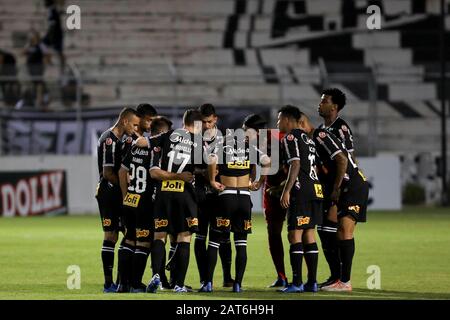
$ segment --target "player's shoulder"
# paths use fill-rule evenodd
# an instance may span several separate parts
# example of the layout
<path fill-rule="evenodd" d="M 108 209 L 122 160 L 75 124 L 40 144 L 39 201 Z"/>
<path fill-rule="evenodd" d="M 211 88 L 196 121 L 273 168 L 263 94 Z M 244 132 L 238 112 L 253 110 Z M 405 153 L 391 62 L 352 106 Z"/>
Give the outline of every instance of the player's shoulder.
<path fill-rule="evenodd" d="M 110 145 L 114 142 L 120 142 L 120 139 L 113 133 L 111 129 L 108 129 L 101 134 L 99 139 L 99 143 L 103 143 L 104 142 L 108 145 Z"/>
<path fill-rule="evenodd" d="M 325 138 L 331 134 L 333 134 L 328 131 L 322 126 L 315 129 L 313 133 L 313 138 L 316 140 L 324 139 Z"/>
<path fill-rule="evenodd" d="M 134 134 L 130 136 L 131 135 L 127 135 L 125 133 L 121 140 L 122 144 L 129 146 L 130 146 L 134 143 L 132 142 L 136 140 L 140 137 L 138 135 Z"/>
<path fill-rule="evenodd" d="M 332 125 L 333 128 L 339 130 L 341 130 L 345 132 L 351 132 L 350 126 L 348 124 L 345 120 L 340 117 L 338 117 L 334 123 Z"/>

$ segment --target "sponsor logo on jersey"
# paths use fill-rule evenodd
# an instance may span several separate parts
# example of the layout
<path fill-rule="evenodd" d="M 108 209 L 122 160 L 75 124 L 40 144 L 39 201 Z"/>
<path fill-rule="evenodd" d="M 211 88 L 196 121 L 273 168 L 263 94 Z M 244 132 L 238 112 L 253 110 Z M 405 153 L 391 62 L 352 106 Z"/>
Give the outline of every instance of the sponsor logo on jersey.
<path fill-rule="evenodd" d="M 300 216 L 298 217 L 297 218 L 297 226 L 299 226 L 306 225 L 310 223 L 310 217 Z"/>
<path fill-rule="evenodd" d="M 126 140 L 126 143 L 130 144 L 130 142 L 131 144 L 133 140 L 132 137 L 128 137 Z"/>
<path fill-rule="evenodd" d="M 341 128 L 345 133 L 346 131 L 347 133 L 348 129 L 346 125 L 342 125 Z"/>
<path fill-rule="evenodd" d="M 113 142 L 111 138 L 107 138 L 106 141 L 106 145 L 111 145 L 112 143 Z"/>
<path fill-rule="evenodd" d="M 250 230 L 252 227 L 252 221 L 250 220 L 244 220 L 244 230 Z"/>
<path fill-rule="evenodd" d="M 132 155 L 136 155 L 147 156 L 148 154 L 148 150 L 141 149 L 139 148 L 134 148 L 136 149 L 132 149 L 131 153 Z"/>
<path fill-rule="evenodd" d="M 167 227 L 168 225 L 168 220 L 166 219 L 155 219 L 154 221 L 155 225 L 155 229 L 161 228 L 163 227 Z"/>
<path fill-rule="evenodd" d="M 250 161 L 248 160 L 246 161 L 239 161 L 229 162 L 227 165 L 228 168 L 231 169 L 249 169 L 250 167 Z"/>
<path fill-rule="evenodd" d="M 186 218 L 187 223 L 189 228 L 193 227 L 194 226 L 198 226 L 198 218 Z"/>
<path fill-rule="evenodd" d="M 349 206 L 348 209 L 349 211 L 353 211 L 358 214 L 359 214 L 360 210 L 360 206 L 359 205 L 355 205 L 353 206 Z"/>
<path fill-rule="evenodd" d="M 149 236 L 150 232 L 149 230 L 141 229 L 136 229 L 136 238 L 145 238 Z"/>
<path fill-rule="evenodd" d="M 324 138 L 326 137 L 326 133 L 322 131 L 323 132 L 319 132 L 319 137 L 323 139 Z"/>
<path fill-rule="evenodd" d="M 322 185 L 320 184 L 314 184 L 314 187 L 316 195 L 318 198 L 322 198 L 324 197 L 323 194 Z"/>
<path fill-rule="evenodd" d="M 138 206 L 140 199 L 141 196 L 137 194 L 127 193 L 127 194 L 124 200 L 123 201 L 123 205 L 129 206 L 130 207 L 134 207 L 134 208 L 138 207 Z"/>
<path fill-rule="evenodd" d="M 293 134 L 290 134 L 285 138 L 289 141 L 293 141 L 295 138 Z"/>
<path fill-rule="evenodd" d="M 111 219 L 103 219 L 103 225 L 104 227 L 108 227 L 111 226 Z"/>
<path fill-rule="evenodd" d="M 229 227 L 230 225 L 230 219 L 228 219 L 216 218 L 216 223 L 217 227 Z"/>
<path fill-rule="evenodd" d="M 186 130 L 186 136 L 185 136 L 178 132 L 174 131 L 170 136 L 169 138 L 172 143 L 179 143 L 191 146 L 197 147 L 197 143 L 191 140 L 188 132 Z"/>
<path fill-rule="evenodd" d="M 162 182 L 161 191 L 170 192 L 184 192 L 184 184 L 185 182 L 181 180 L 166 180 Z"/>
<path fill-rule="evenodd" d="M 155 147 L 153 148 L 154 152 L 160 152 L 161 150 L 161 148 L 159 147 Z"/>

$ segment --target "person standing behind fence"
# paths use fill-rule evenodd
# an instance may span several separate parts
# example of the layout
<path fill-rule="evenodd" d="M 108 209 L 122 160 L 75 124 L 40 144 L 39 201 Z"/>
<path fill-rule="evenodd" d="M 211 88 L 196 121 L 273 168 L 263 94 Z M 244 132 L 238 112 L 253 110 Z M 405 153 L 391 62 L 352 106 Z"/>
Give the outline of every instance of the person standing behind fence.
<path fill-rule="evenodd" d="M 48 104 L 48 100 L 46 98 L 44 102 L 45 84 L 44 79 L 43 79 L 45 71 L 45 64 L 49 62 L 50 58 L 50 55 L 48 50 L 41 40 L 39 33 L 36 31 L 31 31 L 29 42 L 23 51 L 26 56 L 26 60 L 27 70 L 30 77 L 33 85 L 32 94 L 35 100 L 34 106 L 39 107 L 46 109 L 46 105 Z"/>
<path fill-rule="evenodd" d="M 60 65 L 60 75 L 63 75 L 65 67 L 65 57 L 63 51 L 63 30 L 61 24 L 60 14 L 58 10 L 54 0 L 45 0 L 44 4 L 47 9 L 47 30 L 45 35 L 42 41 L 49 47 L 56 51 L 59 59 Z"/>

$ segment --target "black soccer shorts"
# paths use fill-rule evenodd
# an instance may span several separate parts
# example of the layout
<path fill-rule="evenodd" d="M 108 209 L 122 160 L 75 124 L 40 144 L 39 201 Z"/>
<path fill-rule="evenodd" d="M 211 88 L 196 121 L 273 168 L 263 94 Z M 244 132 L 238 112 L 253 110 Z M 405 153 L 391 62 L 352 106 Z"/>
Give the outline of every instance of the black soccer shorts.
<path fill-rule="evenodd" d="M 153 207 L 152 198 L 152 194 L 147 192 L 148 193 L 138 194 L 128 193 L 123 202 L 125 220 L 125 228 L 126 232 L 125 235 L 126 239 L 139 241 L 142 242 L 147 242 L 151 241 L 152 235 Z"/>
<path fill-rule="evenodd" d="M 103 179 L 99 184 L 97 188 L 96 198 L 98 203 L 101 221 L 102 221 L 102 227 L 104 232 L 116 231 L 116 232 L 120 231 L 120 220 L 123 213 L 122 204 L 122 195 L 119 187 L 114 185 Z"/>
<path fill-rule="evenodd" d="M 317 225 L 321 224 L 323 219 L 322 206 L 322 200 L 309 199 L 305 199 L 302 195 L 300 191 L 295 190 L 291 191 L 290 205 L 287 211 L 287 223 L 288 231 L 294 230 L 298 230 L 313 229 Z"/>
<path fill-rule="evenodd" d="M 175 236 L 180 233 L 188 231 L 192 233 L 198 232 L 198 209 L 194 194 L 188 190 L 181 192 L 158 191 L 156 198 L 154 209 L 154 232 L 166 232 Z"/>
<path fill-rule="evenodd" d="M 225 190 L 219 193 L 219 200 L 215 207 L 215 212 L 214 219 L 211 223 L 211 228 L 220 232 L 246 233 L 248 234 L 252 232 L 252 221 L 251 214 L 252 204 L 250 195 L 250 191 L 231 188 L 226 188 Z"/>
<path fill-rule="evenodd" d="M 209 225 L 215 221 L 214 216 L 214 212 L 216 212 L 219 201 L 219 197 L 217 193 L 207 193 L 205 196 L 203 201 L 198 204 L 198 209 L 199 209 L 198 213 L 199 229 L 197 234 L 202 235 L 206 237 L 208 233 Z"/>
<path fill-rule="evenodd" d="M 366 215 L 368 202 L 369 190 L 369 185 L 362 174 L 358 174 L 356 179 L 352 180 L 352 182 L 345 186 L 340 195 L 338 203 L 338 219 L 339 219 L 345 216 L 350 216 L 357 222 L 366 222 Z"/>

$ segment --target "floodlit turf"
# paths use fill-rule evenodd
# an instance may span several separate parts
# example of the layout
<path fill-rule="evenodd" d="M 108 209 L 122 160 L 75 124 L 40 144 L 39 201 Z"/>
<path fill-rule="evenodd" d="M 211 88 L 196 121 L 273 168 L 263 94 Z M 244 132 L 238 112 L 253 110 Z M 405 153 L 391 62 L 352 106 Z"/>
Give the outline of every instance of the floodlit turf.
<path fill-rule="evenodd" d="M 249 236 L 248 249 L 249 257 L 243 285 L 246 292 L 239 294 L 230 293 L 230 289 L 221 288 L 222 279 L 220 260 L 217 266 L 215 277 L 215 292 L 211 294 L 200 294 L 196 292 L 187 294 L 176 294 L 163 290 L 155 294 L 102 294 L 102 270 L 100 256 L 102 237 L 99 218 L 95 216 L 76 216 L 21 218 L 0 218 L 0 299 L 203 299 L 450 299 L 450 209 L 413 208 L 398 212 L 368 212 L 369 223 L 357 225 L 356 240 L 356 252 L 354 260 L 352 279 L 354 291 L 350 294 L 323 293 L 281 294 L 272 289 L 266 288 L 276 277 L 267 246 L 265 223 L 261 215 L 254 215 L 253 234 Z M 67 290 L 67 268 L 71 265 L 78 265 L 81 269 L 81 290 Z M 366 283 L 369 276 L 367 268 L 372 265 L 380 266 L 381 273 L 381 290 L 369 290 Z M 186 283 L 198 289 L 199 285 L 198 274 L 191 245 L 191 259 Z M 328 275 L 324 256 L 319 254 L 319 280 L 324 280 Z M 288 246 L 285 240 L 285 261 L 289 276 Z M 150 277 L 150 270 L 148 265 L 144 278 L 146 283 Z"/>

